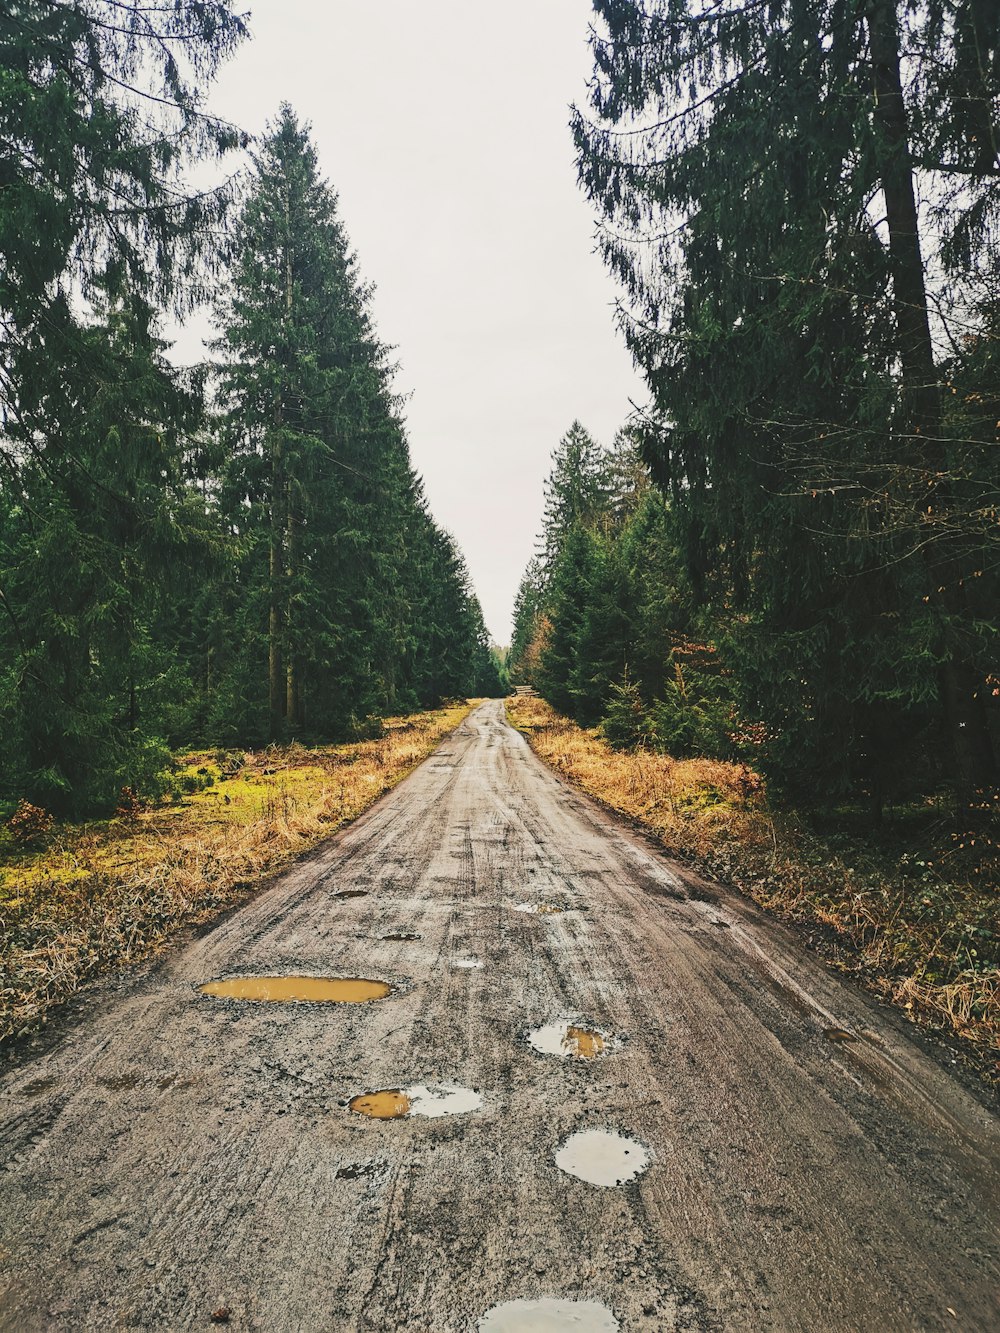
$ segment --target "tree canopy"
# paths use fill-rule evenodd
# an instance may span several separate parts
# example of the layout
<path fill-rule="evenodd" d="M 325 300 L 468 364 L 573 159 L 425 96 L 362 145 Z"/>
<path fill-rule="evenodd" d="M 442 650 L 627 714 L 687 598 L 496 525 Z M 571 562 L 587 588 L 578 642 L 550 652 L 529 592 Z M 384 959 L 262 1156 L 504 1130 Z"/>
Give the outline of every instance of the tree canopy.
<path fill-rule="evenodd" d="M 249 171 L 205 191 L 189 184 L 192 167 L 248 145 L 244 133 L 205 114 L 205 97 L 212 75 L 244 35 L 243 21 L 228 4 L 187 1 L 153 9 L 117 0 L 15 0 L 0 16 L 0 716 L 6 746 L 0 799 L 28 798 L 60 814 L 112 809 L 125 789 L 142 797 L 163 789 L 173 746 L 342 737 L 370 726 L 372 716 L 501 686 L 462 556 L 433 520 L 410 460 L 390 355 L 373 330 L 369 298 L 308 133 L 287 105 L 250 154 Z M 219 331 L 214 369 L 179 370 L 166 355 L 163 321 L 185 313 L 214 293 Z"/>

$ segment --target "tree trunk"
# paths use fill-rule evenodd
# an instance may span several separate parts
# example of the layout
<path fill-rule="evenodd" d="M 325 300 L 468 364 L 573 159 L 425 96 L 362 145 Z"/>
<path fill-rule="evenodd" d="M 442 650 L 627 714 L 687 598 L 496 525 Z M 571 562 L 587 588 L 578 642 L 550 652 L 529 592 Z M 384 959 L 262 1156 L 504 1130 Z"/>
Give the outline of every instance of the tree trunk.
<path fill-rule="evenodd" d="M 299 572 L 299 545 L 298 522 L 294 497 L 289 483 L 287 503 L 287 554 L 286 577 L 288 592 L 286 607 L 286 724 L 289 729 L 297 729 L 301 726 L 300 705 L 300 684 L 298 658 L 295 639 L 297 628 L 295 611 L 296 577 Z"/>
<path fill-rule="evenodd" d="M 283 627 L 282 605 L 284 576 L 285 492 L 280 429 L 276 429 L 272 438 L 271 456 L 272 468 L 270 507 L 269 586 L 269 736 L 273 742 L 281 739 L 283 728 L 284 683 L 282 669 L 282 649 Z"/>
<path fill-rule="evenodd" d="M 925 488 L 920 498 L 921 512 L 949 503 L 941 479 L 948 467 L 943 447 L 941 397 L 933 355 L 907 117 L 900 72 L 900 36 L 896 0 L 872 0 L 867 19 L 873 81 L 874 113 L 889 238 L 889 254 L 903 383 L 905 425 L 913 438 L 907 452 L 925 472 Z M 962 798 L 996 780 L 996 766 L 979 691 L 979 674 L 957 646 L 953 645 L 944 665 L 944 709 L 954 757 L 954 774 Z M 932 591 L 941 597 L 947 619 L 964 625 L 970 618 L 962 582 L 965 572 L 959 556 L 948 548 L 947 537 L 925 546 Z"/>
<path fill-rule="evenodd" d="M 291 458 L 285 458 L 282 523 L 285 546 L 285 567 L 283 613 L 284 672 L 283 699 L 286 728 L 295 728 L 299 725 L 297 660 L 295 637 L 297 630 L 294 604 L 296 593 L 295 579 L 298 572 L 298 549 L 294 495 L 295 481 Z M 290 209 L 290 187 L 286 178 L 284 193 L 285 233 L 283 239 L 284 329 L 285 337 L 286 375 L 291 373 L 290 327 L 293 309 L 293 275 Z"/>

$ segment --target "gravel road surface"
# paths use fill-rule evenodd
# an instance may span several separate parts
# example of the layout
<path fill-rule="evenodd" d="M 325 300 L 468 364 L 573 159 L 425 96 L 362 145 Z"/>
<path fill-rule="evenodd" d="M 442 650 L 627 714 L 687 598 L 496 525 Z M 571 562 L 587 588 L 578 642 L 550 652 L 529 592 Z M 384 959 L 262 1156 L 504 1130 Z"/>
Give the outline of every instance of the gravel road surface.
<path fill-rule="evenodd" d="M 21 1052 L 0 1077 L 0 1327 L 8 1329 L 480 1330 L 962 1330 L 998 1329 L 997 1118 L 909 1036 L 905 1022 L 826 970 L 794 936 L 733 893 L 698 881 L 547 771 L 492 702 L 482 705 L 418 770 L 354 824 L 217 926 L 141 976 L 91 991 L 90 1009 L 38 1052 Z M 241 1000 L 198 991 L 202 983 L 275 976 L 356 979 L 390 984 L 353 989 L 363 1002 Z"/>

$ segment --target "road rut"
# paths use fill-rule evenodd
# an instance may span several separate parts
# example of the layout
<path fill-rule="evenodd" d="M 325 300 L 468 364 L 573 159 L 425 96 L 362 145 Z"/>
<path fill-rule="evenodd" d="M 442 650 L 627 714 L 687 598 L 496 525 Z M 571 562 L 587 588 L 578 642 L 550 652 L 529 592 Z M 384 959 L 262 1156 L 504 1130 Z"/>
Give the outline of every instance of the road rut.
<path fill-rule="evenodd" d="M 417 771 L 351 826 L 226 920 L 111 996 L 97 989 L 90 1012 L 44 1054 L 12 1064 L 0 1079 L 0 1321 L 4 1329 L 209 1328 L 213 1312 L 232 1329 L 471 1330 L 504 1302 L 573 1301 L 621 1330 L 997 1329 L 997 1119 L 907 1035 L 905 1022 L 823 968 L 792 934 L 730 891 L 704 887 L 544 768 L 492 701 L 477 709 Z M 386 980 L 392 993 L 364 1004 L 264 1003 L 200 995 L 199 984 L 228 977 L 282 974 Z M 469 1090 L 468 1111 L 378 1120 L 354 1113 L 347 1104 L 361 1093 L 408 1090 L 439 1097 L 438 1084 Z M 596 1185 L 559 1167 L 603 1129 L 634 1143 L 639 1172 L 619 1185 Z M 558 1022 L 602 1035 L 587 1060 L 559 1051 Z M 522 1304 L 503 1326 L 528 1328 Z"/>

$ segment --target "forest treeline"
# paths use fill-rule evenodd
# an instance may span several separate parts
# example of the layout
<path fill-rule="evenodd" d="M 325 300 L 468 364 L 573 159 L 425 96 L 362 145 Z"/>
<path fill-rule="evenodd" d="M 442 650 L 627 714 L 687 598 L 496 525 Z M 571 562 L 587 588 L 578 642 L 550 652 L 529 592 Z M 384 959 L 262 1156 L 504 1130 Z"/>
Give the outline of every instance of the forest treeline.
<path fill-rule="evenodd" d="M 11 0 L 0 10 L 0 414 L 0 801 L 23 797 L 60 814 L 113 808 L 124 787 L 137 798 L 160 790 L 173 746 L 342 738 L 363 733 L 380 714 L 501 689 L 497 666 L 461 554 L 433 519 L 410 459 L 390 355 L 373 328 L 369 297 L 308 133 L 285 105 L 260 142 L 204 113 L 204 98 L 217 67 L 246 36 L 243 21 L 229 4 L 183 0 L 152 7 L 124 0 Z M 210 302 L 218 334 L 208 364 L 181 370 L 169 360 L 163 327 Z M 223 165 L 247 152 L 250 166 L 231 177 Z"/>
<path fill-rule="evenodd" d="M 698 4 L 659 0 L 595 0 L 591 97 L 572 117 L 580 180 L 599 213 L 601 251 L 622 286 L 620 325 L 649 389 L 649 406 L 606 456 L 575 425 L 556 452 L 540 558 L 523 581 L 511 665 L 564 710 L 621 738 L 696 753 L 750 758 L 798 800 L 866 799 L 878 815 L 884 802 L 942 790 L 957 793 L 970 824 L 982 823 L 996 803 L 1000 741 L 1000 215 L 1000 4 L 995 0 L 892 0 Z M 652 492 L 631 481 L 636 450 L 656 483 Z"/>

